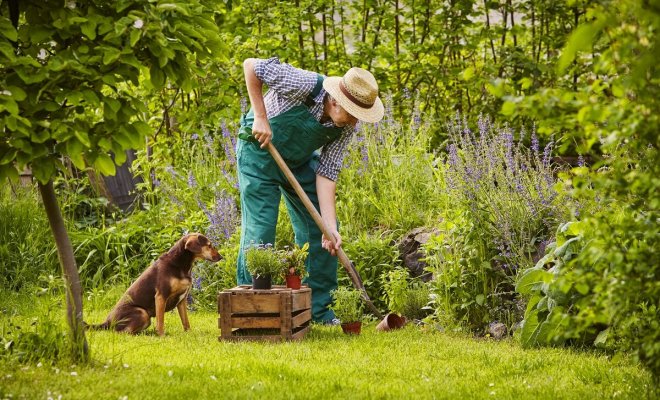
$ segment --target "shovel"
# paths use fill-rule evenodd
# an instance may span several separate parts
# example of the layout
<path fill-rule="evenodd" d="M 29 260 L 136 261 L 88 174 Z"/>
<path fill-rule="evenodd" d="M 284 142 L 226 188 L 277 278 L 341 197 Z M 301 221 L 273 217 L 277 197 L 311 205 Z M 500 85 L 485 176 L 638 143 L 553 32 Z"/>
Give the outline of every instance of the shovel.
<path fill-rule="evenodd" d="M 277 150 L 271 143 L 268 143 L 266 148 L 288 180 L 312 217 L 325 236 L 336 246 L 336 241 L 323 221 L 321 216 L 314 206 Z M 338 259 L 344 267 L 356 289 L 360 290 L 363 299 L 371 311 L 381 320 L 383 317 L 379 310 L 373 304 L 368 295 L 358 272 L 341 247 L 337 251 Z"/>

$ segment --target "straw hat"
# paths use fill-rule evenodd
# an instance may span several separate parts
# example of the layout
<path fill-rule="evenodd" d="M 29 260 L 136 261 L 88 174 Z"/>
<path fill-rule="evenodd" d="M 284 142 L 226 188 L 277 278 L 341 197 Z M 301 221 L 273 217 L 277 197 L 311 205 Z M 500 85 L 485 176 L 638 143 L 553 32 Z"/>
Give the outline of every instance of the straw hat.
<path fill-rule="evenodd" d="M 359 120 L 370 123 L 374 123 L 380 121 L 384 114 L 384 109 L 383 104 L 378 95 L 378 85 L 373 75 L 368 71 L 357 67 L 353 67 L 342 77 L 328 77 L 323 80 L 323 88 L 350 114 Z"/>

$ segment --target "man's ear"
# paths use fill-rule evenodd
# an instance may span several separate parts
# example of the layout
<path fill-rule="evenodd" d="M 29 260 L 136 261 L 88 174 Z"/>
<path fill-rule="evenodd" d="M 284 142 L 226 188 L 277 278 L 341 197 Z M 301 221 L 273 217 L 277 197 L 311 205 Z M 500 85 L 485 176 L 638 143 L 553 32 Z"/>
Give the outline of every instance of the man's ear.
<path fill-rule="evenodd" d="M 202 244 L 200 243 L 199 236 L 197 235 L 191 235 L 187 240 L 185 244 L 185 249 L 194 253 L 200 253 L 202 249 Z"/>

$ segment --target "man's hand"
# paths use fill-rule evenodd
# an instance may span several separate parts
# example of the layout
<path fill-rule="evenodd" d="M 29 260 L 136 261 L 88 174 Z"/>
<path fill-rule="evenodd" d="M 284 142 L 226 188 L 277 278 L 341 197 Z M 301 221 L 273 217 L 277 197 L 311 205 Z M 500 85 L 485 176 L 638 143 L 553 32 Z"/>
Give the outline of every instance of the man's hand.
<path fill-rule="evenodd" d="M 331 233 L 335 240 L 335 244 L 333 245 L 332 241 L 326 238 L 325 233 L 322 237 L 322 247 L 328 251 L 332 256 L 336 256 L 339 249 L 342 243 L 341 235 L 334 229 Z"/>
<path fill-rule="evenodd" d="M 252 129 L 252 133 L 255 138 L 259 141 L 261 148 L 265 148 L 271 140 L 272 136 L 272 131 L 269 123 L 267 117 L 259 117 L 255 116 L 253 123 Z"/>

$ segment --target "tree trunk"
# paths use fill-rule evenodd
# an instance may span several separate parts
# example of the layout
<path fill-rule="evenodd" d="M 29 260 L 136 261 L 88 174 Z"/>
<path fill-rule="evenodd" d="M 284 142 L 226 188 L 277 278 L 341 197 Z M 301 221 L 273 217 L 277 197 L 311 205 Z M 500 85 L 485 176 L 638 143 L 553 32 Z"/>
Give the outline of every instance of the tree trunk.
<path fill-rule="evenodd" d="M 82 289 L 72 247 L 54 191 L 52 179 L 46 185 L 38 184 L 38 185 L 52 232 L 55 240 L 59 258 L 66 284 L 67 321 L 69 326 L 71 335 L 72 356 L 75 361 L 86 361 L 89 357 L 89 350 L 85 335 L 83 322 Z"/>

